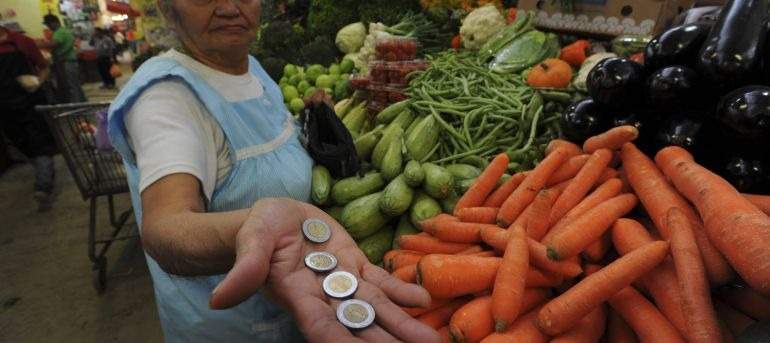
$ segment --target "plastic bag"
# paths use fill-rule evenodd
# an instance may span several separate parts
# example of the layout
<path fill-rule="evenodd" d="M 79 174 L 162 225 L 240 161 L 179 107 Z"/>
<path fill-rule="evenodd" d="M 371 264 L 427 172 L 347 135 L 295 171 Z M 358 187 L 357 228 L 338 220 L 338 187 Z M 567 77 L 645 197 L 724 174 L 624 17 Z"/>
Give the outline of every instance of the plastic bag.
<path fill-rule="evenodd" d="M 324 103 L 307 105 L 301 112 L 300 119 L 302 130 L 301 141 L 310 155 L 316 163 L 325 166 L 333 177 L 340 178 L 352 176 L 360 170 L 360 164 L 352 137 L 347 129 L 331 107 Z"/>
<path fill-rule="evenodd" d="M 94 134 L 95 138 L 96 147 L 101 151 L 109 152 L 114 150 L 114 149 L 108 137 L 107 127 L 108 123 L 108 111 L 106 109 L 95 112 L 96 125 L 96 130 Z"/>

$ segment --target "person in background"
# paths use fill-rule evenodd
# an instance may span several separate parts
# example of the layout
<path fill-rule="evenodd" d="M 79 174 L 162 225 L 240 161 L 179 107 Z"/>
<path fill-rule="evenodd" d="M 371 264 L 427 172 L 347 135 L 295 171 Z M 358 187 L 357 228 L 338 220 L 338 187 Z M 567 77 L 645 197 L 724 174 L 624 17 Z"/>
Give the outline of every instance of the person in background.
<path fill-rule="evenodd" d="M 80 75 L 75 46 L 75 39 L 71 32 L 63 26 L 57 16 L 49 14 L 44 17 L 44 24 L 54 33 L 51 42 L 44 43 L 42 47 L 51 49 L 53 60 L 53 70 L 55 77 L 59 102 L 64 103 L 85 102 L 86 98 L 80 82 Z"/>
<path fill-rule="evenodd" d="M 53 201 L 54 171 L 53 155 L 56 151 L 54 139 L 41 114 L 34 110 L 34 106 L 46 103 L 45 96 L 41 88 L 49 76 L 48 64 L 33 40 L 26 36 L 8 29 L 5 22 L 0 21 L 0 130 L 12 144 L 34 162 L 35 170 L 34 196 L 38 203 L 38 211 L 50 210 Z"/>
<path fill-rule="evenodd" d="M 110 70 L 114 62 L 114 54 L 115 45 L 107 30 L 100 28 L 96 28 L 94 33 L 93 44 L 96 50 L 97 58 L 97 67 L 103 83 L 102 88 L 111 89 L 115 89 L 115 79 L 111 74 Z"/>

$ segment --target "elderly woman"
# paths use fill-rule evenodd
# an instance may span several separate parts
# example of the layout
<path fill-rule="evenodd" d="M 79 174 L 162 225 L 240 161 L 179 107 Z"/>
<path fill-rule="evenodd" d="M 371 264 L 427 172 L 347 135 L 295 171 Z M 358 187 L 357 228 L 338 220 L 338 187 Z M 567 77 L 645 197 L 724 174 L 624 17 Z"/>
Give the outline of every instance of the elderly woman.
<path fill-rule="evenodd" d="M 224 341 L 228 342 L 355 341 L 410 341 L 433 342 L 440 339 L 434 331 L 407 316 L 396 306 L 427 306 L 431 297 L 420 287 L 399 282 L 377 266 L 371 265 L 340 226 L 320 210 L 304 202 L 309 198 L 312 161 L 299 142 L 296 125 L 285 108 L 280 91 L 254 58 L 247 55 L 260 14 L 260 0 L 158 0 L 159 8 L 180 39 L 181 47 L 145 62 L 123 89 L 110 108 L 109 131 L 112 142 L 124 158 L 133 203 L 155 289 L 157 305 L 166 340 L 172 342 Z M 322 276 L 303 266 L 304 255 L 316 249 L 332 253 L 339 259 L 338 268 L 355 274 L 360 282 L 355 296 L 375 306 L 376 324 L 352 334 L 336 320 L 335 308 L 339 301 L 325 297 L 321 284 Z M 320 218 L 332 226 L 331 240 L 319 246 L 304 240 L 300 226 L 308 218 Z"/>

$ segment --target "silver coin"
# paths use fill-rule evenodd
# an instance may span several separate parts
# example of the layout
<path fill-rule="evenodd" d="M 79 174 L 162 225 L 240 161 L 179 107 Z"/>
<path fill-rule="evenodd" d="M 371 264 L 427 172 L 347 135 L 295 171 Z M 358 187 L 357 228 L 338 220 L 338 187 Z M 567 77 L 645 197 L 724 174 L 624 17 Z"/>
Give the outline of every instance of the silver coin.
<path fill-rule="evenodd" d="M 345 326 L 351 329 L 362 329 L 367 327 L 373 323 L 375 318 L 375 312 L 372 306 L 368 303 L 364 301 L 356 299 L 350 299 L 339 304 L 336 314 L 339 321 Z"/>
<path fill-rule="evenodd" d="M 325 293 L 331 297 L 338 298 L 345 298 L 351 296 L 357 289 L 358 284 L 355 276 L 348 272 L 342 271 L 338 271 L 327 275 L 323 282 L 323 289 Z"/>
<path fill-rule="evenodd" d="M 317 219 L 307 219 L 303 224 L 302 230 L 305 237 L 309 240 L 316 243 L 323 243 L 329 240 L 331 235 L 331 229 L 328 224 L 321 220 Z"/>
<path fill-rule="evenodd" d="M 337 260 L 335 256 L 330 253 L 324 252 L 312 252 L 307 254 L 304 261 L 306 266 L 312 270 L 318 272 L 325 272 L 331 270 L 335 268 L 337 264 Z"/>

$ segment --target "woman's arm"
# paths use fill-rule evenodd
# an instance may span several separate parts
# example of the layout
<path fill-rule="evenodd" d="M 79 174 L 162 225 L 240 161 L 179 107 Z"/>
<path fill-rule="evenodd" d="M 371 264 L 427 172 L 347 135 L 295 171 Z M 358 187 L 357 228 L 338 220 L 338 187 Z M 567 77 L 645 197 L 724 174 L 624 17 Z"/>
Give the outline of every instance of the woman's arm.
<path fill-rule="evenodd" d="M 212 275 L 225 273 L 230 270 L 235 260 L 235 239 L 237 232 L 248 216 L 249 209 L 226 212 L 206 213 L 199 180 L 190 174 L 177 173 L 165 176 L 144 189 L 141 196 L 143 214 L 142 233 L 142 243 L 148 254 L 156 260 L 163 270 L 169 273 L 186 276 Z"/>

